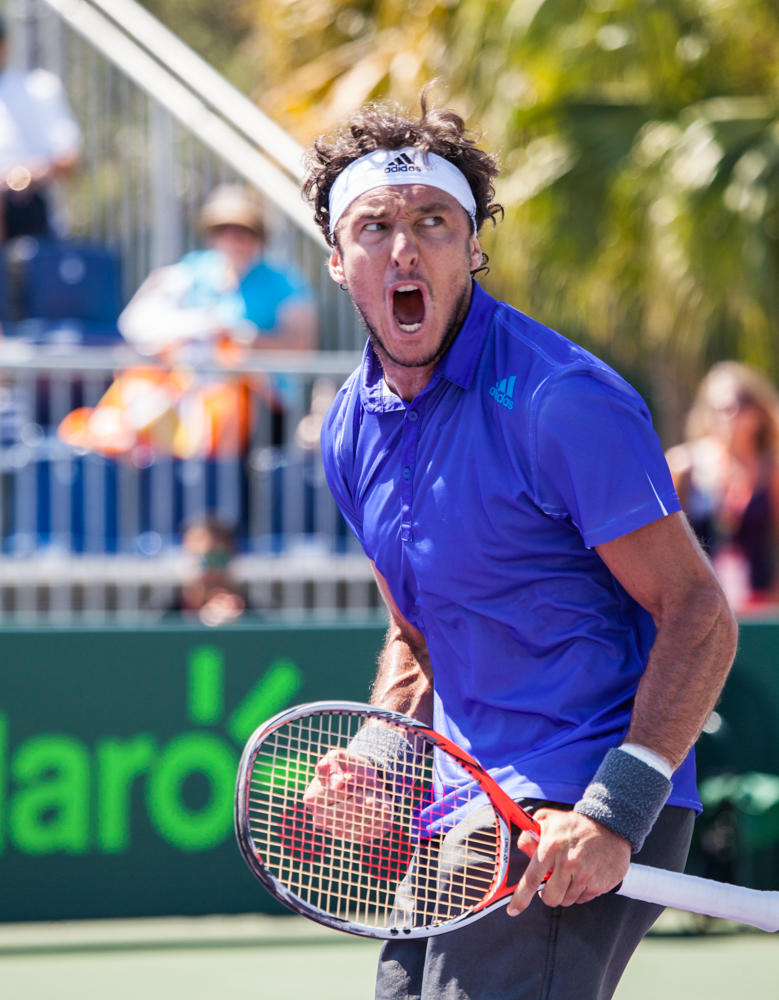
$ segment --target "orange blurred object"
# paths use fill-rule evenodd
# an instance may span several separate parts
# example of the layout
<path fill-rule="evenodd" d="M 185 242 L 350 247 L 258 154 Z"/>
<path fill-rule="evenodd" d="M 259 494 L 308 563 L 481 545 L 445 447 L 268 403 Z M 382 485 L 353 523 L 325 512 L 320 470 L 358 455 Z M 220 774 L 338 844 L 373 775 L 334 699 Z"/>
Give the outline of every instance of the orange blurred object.
<path fill-rule="evenodd" d="M 149 366 L 137 366 L 119 374 L 95 408 L 83 407 L 68 414 L 59 425 L 58 435 L 63 442 L 81 450 L 94 452 L 110 458 L 130 457 L 139 450 L 145 455 L 167 455 L 183 459 L 196 458 L 235 457 L 247 449 L 254 418 L 253 398 L 249 380 L 239 376 L 201 383 L 194 372 L 183 369 L 165 370 Z"/>

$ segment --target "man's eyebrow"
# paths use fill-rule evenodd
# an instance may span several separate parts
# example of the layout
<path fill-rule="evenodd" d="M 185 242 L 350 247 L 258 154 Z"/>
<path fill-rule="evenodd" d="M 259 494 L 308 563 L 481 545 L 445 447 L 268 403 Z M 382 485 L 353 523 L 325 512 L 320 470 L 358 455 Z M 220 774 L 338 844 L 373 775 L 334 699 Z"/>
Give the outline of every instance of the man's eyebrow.
<path fill-rule="evenodd" d="M 378 207 L 374 208 L 366 205 L 364 208 L 360 208 L 355 212 L 353 217 L 355 221 L 359 222 L 369 220 L 378 220 L 386 218 L 393 213 L 393 207 L 389 206 L 382 208 Z M 410 208 L 410 213 L 415 216 L 423 216 L 452 210 L 453 206 L 449 203 L 444 201 L 436 201 L 421 206 Z"/>
<path fill-rule="evenodd" d="M 373 208 L 366 206 L 367 207 L 358 209 L 354 214 L 354 218 L 359 220 L 366 219 L 377 219 L 385 217 L 389 214 L 389 209 Z"/>
<path fill-rule="evenodd" d="M 412 209 L 413 213 L 419 215 L 424 215 L 447 210 L 452 210 L 453 206 L 449 202 L 437 201 Z"/>

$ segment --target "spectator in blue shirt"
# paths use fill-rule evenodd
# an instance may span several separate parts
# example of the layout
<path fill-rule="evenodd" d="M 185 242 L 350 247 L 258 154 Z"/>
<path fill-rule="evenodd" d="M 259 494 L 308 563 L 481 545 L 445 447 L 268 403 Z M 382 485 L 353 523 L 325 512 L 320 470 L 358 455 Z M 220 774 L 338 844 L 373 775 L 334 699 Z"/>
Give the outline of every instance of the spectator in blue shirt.
<path fill-rule="evenodd" d="M 709 717 L 734 655 L 736 626 L 718 582 L 684 518 L 646 406 L 635 391 L 593 355 L 482 291 L 472 279 L 483 263 L 478 233 L 501 210 L 492 200 L 497 167 L 454 112 L 424 108 L 418 120 L 375 105 L 358 112 L 313 147 L 306 190 L 331 249 L 330 275 L 349 290 L 369 335 L 363 362 L 337 395 L 323 426 L 322 448 L 329 485 L 372 563 L 392 620 L 373 689 L 373 702 L 431 724 L 480 760 L 505 790 L 532 812 L 541 825 L 540 841 L 509 906 L 439 938 L 388 941 L 383 948 L 375 996 L 381 1000 L 607 999 L 659 908 L 609 893 L 624 878 L 630 859 L 673 870 L 683 869 L 698 801 L 691 748 Z M 337 816 L 359 834 L 360 814 L 348 780 L 313 781 L 305 798 L 315 817 Z M 406 752 L 393 730 L 374 726 L 372 758 L 379 788 L 382 753 L 394 760 Z M 367 765 L 355 752 L 323 760 L 323 775 Z"/>
<path fill-rule="evenodd" d="M 201 211 L 200 224 L 209 241 L 209 249 L 189 253 L 177 264 L 156 269 L 147 278 L 120 317 L 119 330 L 141 353 L 181 357 L 182 350 L 196 357 L 226 336 L 237 345 L 254 349 L 300 350 L 315 348 L 317 337 L 316 308 L 310 288 L 291 267 L 272 264 L 264 259 L 265 227 L 260 202 L 246 189 L 236 185 L 225 185 L 215 190 Z"/>

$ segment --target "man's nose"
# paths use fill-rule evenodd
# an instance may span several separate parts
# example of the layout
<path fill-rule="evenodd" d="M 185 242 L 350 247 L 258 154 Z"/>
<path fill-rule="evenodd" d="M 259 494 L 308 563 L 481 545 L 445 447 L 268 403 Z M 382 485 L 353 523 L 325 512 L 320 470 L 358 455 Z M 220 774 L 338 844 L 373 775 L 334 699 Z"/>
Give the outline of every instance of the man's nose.
<path fill-rule="evenodd" d="M 394 265 L 401 270 L 405 270 L 415 265 L 418 260 L 418 246 L 413 234 L 406 228 L 404 227 L 397 230 L 394 235 L 392 249 L 392 260 Z"/>

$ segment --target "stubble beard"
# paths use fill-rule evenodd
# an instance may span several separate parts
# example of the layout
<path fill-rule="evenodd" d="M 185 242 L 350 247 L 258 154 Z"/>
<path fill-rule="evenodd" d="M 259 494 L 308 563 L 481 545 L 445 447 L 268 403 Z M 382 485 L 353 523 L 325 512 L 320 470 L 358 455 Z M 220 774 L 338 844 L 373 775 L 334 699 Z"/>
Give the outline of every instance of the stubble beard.
<path fill-rule="evenodd" d="M 466 318 L 469 308 L 472 283 L 470 281 L 464 288 L 460 296 L 453 305 L 445 325 L 444 332 L 438 346 L 427 356 L 410 360 L 402 360 L 396 357 L 389 351 L 365 313 L 352 295 L 352 299 L 373 347 L 381 362 L 385 359 L 400 367 L 410 369 L 427 367 L 437 362 L 445 354 L 456 338 Z"/>

